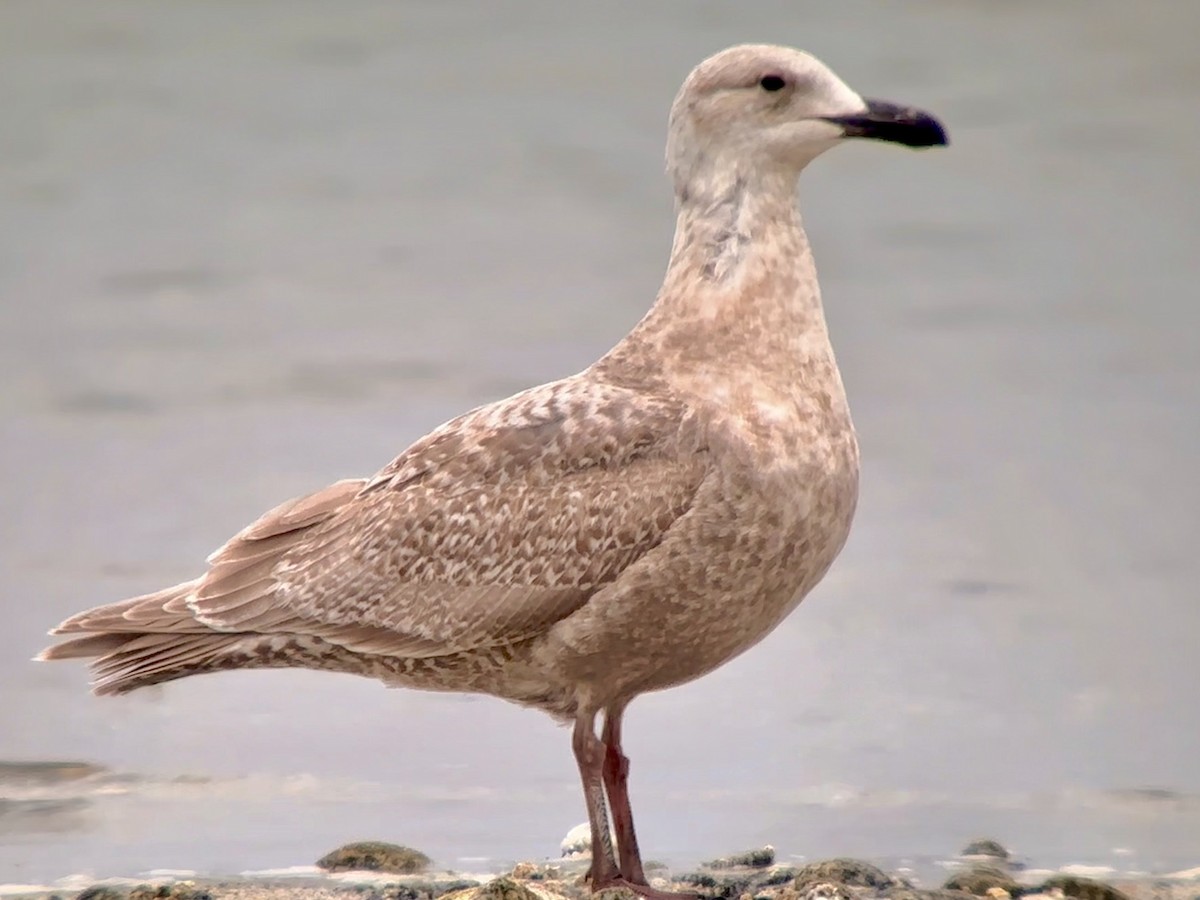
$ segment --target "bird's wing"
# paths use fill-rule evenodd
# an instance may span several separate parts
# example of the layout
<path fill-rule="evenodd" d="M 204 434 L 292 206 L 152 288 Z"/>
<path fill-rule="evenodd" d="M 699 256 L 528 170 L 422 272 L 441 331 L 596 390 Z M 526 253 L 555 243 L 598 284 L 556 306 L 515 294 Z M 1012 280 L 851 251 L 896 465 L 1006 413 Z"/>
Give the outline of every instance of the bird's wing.
<path fill-rule="evenodd" d="M 681 404 L 575 376 L 467 413 L 427 435 L 368 482 L 344 482 L 276 508 L 242 531 L 210 558 L 211 568 L 185 599 L 196 619 L 217 631 L 311 633 L 358 652 L 427 657 L 519 641 L 539 634 L 586 603 L 589 597 L 658 543 L 690 505 L 707 470 L 707 457 Z"/>

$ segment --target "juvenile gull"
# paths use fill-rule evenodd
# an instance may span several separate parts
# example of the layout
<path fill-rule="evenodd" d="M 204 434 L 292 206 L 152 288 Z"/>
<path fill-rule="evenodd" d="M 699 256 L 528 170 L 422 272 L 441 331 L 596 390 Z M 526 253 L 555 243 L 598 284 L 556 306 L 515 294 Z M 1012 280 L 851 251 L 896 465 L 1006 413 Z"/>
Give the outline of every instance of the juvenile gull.
<path fill-rule="evenodd" d="M 419 440 L 372 478 L 345 480 L 267 512 L 211 555 L 206 573 L 182 585 L 78 613 L 52 632 L 72 637 L 42 652 L 40 659 L 91 658 L 97 694 L 115 694 L 197 673 L 243 668 L 305 667 L 366 675 L 396 686 L 492 694 L 570 722 L 592 831 L 591 888 L 625 886 L 650 899 L 669 895 L 647 885 L 627 795 L 628 761 L 621 749 L 622 714 L 636 695 L 695 680 L 766 637 L 820 580 L 846 541 L 857 497 L 858 450 L 840 376 L 828 338 L 812 256 L 795 205 L 796 180 L 807 163 L 848 136 L 873 138 L 920 147 L 947 143 L 942 126 L 923 111 L 862 99 L 816 58 L 796 50 L 755 44 L 730 48 L 701 63 L 684 82 L 671 110 L 666 163 L 677 197 L 677 228 L 665 281 L 652 308 L 627 337 L 586 371 L 463 414 Z"/>

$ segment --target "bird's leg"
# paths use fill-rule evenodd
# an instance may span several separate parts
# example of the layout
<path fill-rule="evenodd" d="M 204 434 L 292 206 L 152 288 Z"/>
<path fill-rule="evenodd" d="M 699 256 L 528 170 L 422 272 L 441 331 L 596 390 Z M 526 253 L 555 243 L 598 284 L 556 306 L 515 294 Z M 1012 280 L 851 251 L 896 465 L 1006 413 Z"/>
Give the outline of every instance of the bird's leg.
<path fill-rule="evenodd" d="M 621 877 L 615 860 L 604 796 L 604 777 L 605 747 L 594 733 L 594 713 L 580 713 L 576 719 L 573 735 L 573 747 L 582 780 L 591 834 L 592 860 L 588 875 L 593 892 Z"/>
<path fill-rule="evenodd" d="M 629 762 L 621 747 L 621 721 L 625 706 L 614 706 L 606 710 L 601 740 L 604 745 L 604 759 L 603 772 L 604 784 L 611 810 L 619 858 L 619 866 L 622 876 L 630 882 L 644 884 L 646 879 L 635 832 L 627 786 Z"/>
<path fill-rule="evenodd" d="M 618 876 L 601 882 L 593 878 L 592 885 L 593 890 L 611 887 L 625 887 L 647 900 L 698 900 L 696 895 L 658 890 L 648 885 L 637 841 L 627 789 L 629 761 L 621 749 L 621 721 L 624 710 L 624 704 L 607 708 L 601 741 L 603 745 L 603 780 L 612 814 L 620 863 Z"/>

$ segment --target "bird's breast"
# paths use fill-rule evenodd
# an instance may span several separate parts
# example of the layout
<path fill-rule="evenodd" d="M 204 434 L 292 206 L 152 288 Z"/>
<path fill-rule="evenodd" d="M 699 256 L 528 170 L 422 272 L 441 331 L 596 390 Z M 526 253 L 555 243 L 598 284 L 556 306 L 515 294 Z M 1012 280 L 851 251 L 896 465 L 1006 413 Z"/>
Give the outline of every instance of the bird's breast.
<path fill-rule="evenodd" d="M 759 534 L 770 549 L 763 555 L 773 563 L 779 575 L 773 602 L 788 610 L 818 582 L 846 542 L 857 502 L 859 474 L 859 451 L 852 423 L 839 382 L 816 392 L 760 391 L 714 418 L 709 447 L 721 460 L 726 496 L 741 526 Z"/>

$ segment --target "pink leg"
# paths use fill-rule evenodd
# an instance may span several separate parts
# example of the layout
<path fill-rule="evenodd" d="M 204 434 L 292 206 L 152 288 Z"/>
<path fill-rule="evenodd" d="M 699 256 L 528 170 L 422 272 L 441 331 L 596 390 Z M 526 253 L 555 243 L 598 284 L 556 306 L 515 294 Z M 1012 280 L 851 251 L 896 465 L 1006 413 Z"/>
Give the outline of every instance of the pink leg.
<path fill-rule="evenodd" d="M 615 707 L 606 711 L 602 737 L 605 752 L 603 771 L 604 784 L 611 810 L 619 855 L 619 867 L 622 875 L 631 882 L 645 883 L 646 879 L 635 832 L 627 786 L 629 763 L 621 748 L 621 718 L 624 711 L 623 707 Z"/>
<path fill-rule="evenodd" d="M 603 791 L 605 751 L 604 746 L 594 733 L 594 714 L 579 714 L 574 727 L 573 747 L 582 780 L 592 842 L 592 860 L 588 875 L 593 891 L 598 890 L 600 885 L 608 885 L 614 880 L 619 880 L 620 874 L 615 861 Z"/>
<path fill-rule="evenodd" d="M 648 885 L 636 836 L 627 788 L 629 761 L 621 749 L 621 720 L 625 707 L 621 705 L 612 707 L 606 711 L 602 739 L 604 752 L 602 769 L 604 786 L 611 808 L 619 858 L 619 876 L 602 884 L 592 880 L 593 891 L 605 887 L 624 887 L 649 900 L 694 900 L 695 895 L 656 890 Z"/>

